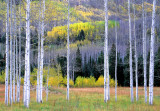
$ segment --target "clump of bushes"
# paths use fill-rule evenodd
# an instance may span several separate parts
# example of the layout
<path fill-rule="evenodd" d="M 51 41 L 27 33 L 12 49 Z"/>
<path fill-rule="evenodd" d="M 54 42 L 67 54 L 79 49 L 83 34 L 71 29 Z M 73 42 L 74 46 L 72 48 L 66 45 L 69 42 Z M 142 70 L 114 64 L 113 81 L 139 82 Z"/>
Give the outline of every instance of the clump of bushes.
<path fill-rule="evenodd" d="M 102 76 L 99 77 L 97 81 L 96 80 L 93 76 L 88 77 L 90 78 L 80 77 L 81 76 L 77 77 L 76 81 L 75 82 L 75 87 L 103 87 L 104 85 L 104 77 Z M 114 87 L 115 86 L 115 82 L 113 78 L 112 80 L 110 77 L 110 87 Z"/>

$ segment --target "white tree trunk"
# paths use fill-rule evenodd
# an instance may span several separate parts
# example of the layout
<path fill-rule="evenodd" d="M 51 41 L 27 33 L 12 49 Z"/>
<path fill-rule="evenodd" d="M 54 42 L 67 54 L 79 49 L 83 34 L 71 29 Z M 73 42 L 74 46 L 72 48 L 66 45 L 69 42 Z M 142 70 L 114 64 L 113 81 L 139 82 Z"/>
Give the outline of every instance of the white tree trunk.
<path fill-rule="evenodd" d="M 16 43 L 16 11 L 15 0 L 13 0 L 14 12 L 14 28 L 13 29 L 14 33 L 13 42 L 13 101 L 15 104 L 15 85 L 16 77 L 15 72 L 16 74 L 16 68 L 15 70 L 16 66 L 15 62 L 16 64 L 15 59 L 16 53 L 15 49 Z"/>
<path fill-rule="evenodd" d="M 48 68 L 47 81 L 46 96 L 46 101 L 48 101 L 48 85 L 49 77 L 50 65 L 50 48 L 49 51 L 49 59 Z M 59 72 L 58 71 L 58 73 L 59 73 Z"/>
<path fill-rule="evenodd" d="M 41 9 L 40 7 L 39 10 L 39 19 L 38 23 L 39 21 L 38 30 L 38 64 L 37 77 L 37 92 L 36 90 L 37 94 L 37 102 L 40 103 L 40 66 L 41 52 L 41 48 L 40 50 L 41 46 L 41 41 L 40 43 L 41 39 L 41 24 L 40 20 L 41 16 Z M 41 8 L 41 0 L 40 2 L 40 6 Z"/>
<path fill-rule="evenodd" d="M 105 39 L 104 43 L 105 41 L 104 46 L 104 102 L 108 102 L 107 101 L 109 98 L 109 67 L 108 52 L 108 0 L 104 0 L 105 15 Z M 106 77 L 107 79 L 107 84 L 106 81 Z"/>
<path fill-rule="evenodd" d="M 19 23 L 20 21 L 19 26 L 19 71 L 17 84 L 18 88 L 17 86 L 17 93 L 18 91 L 17 96 L 17 102 L 20 102 L 20 91 L 21 77 L 21 0 L 20 0 L 19 11 Z"/>
<path fill-rule="evenodd" d="M 6 74 L 5 77 L 5 104 L 8 105 L 8 83 L 9 69 L 9 0 L 7 0 L 7 12 L 6 16 L 7 14 L 6 23 L 6 60 L 5 73 Z"/>
<path fill-rule="evenodd" d="M 12 64 L 13 66 L 12 62 L 13 64 L 12 59 L 13 55 L 12 54 L 12 50 L 13 52 L 12 47 L 12 41 L 13 37 L 12 30 L 12 0 L 10 0 L 10 95 L 9 93 L 10 99 L 10 105 L 12 105 L 12 77 L 13 69 Z"/>
<path fill-rule="evenodd" d="M 67 32 L 67 100 L 69 100 L 69 82 L 70 72 L 69 68 L 70 70 L 69 66 L 70 67 L 69 59 L 70 55 L 70 45 L 69 47 L 70 43 L 69 37 L 69 33 L 70 29 L 69 31 L 70 21 L 70 10 L 69 12 L 70 6 L 70 1 L 68 0 L 68 21 L 67 25 L 68 23 Z"/>
<path fill-rule="evenodd" d="M 42 103 L 43 102 L 42 97 L 43 93 L 42 95 L 43 91 L 43 66 L 44 52 L 44 20 L 45 6 L 45 0 L 43 0 L 43 5 L 42 18 L 42 25 L 41 38 L 41 60 L 40 63 L 41 63 L 40 67 L 41 65 L 40 70 L 40 102 Z"/>
<path fill-rule="evenodd" d="M 136 20 L 135 6 L 135 0 L 134 1 L 133 7 L 134 9 L 134 42 L 135 56 L 134 54 L 135 62 L 135 71 L 136 85 L 136 101 L 138 101 L 138 65 L 137 52 L 137 46 L 136 33 L 136 25 L 135 20 L 136 22 L 135 18 Z"/>
<path fill-rule="evenodd" d="M 133 76 L 132 63 L 132 44 L 131 31 L 131 20 L 130 7 L 130 0 L 128 0 L 128 9 L 129 23 L 129 39 L 130 51 L 129 58 L 129 62 L 130 66 L 129 64 L 130 70 L 130 90 L 131 102 L 135 101 L 134 100 L 133 91 Z"/>
<path fill-rule="evenodd" d="M 153 0 L 153 8 L 152 17 L 152 21 L 151 36 L 150 51 L 150 64 L 149 75 L 150 73 L 149 78 L 149 104 L 152 105 L 153 105 L 153 93 L 154 79 L 154 48 L 155 34 L 155 21 L 156 17 L 155 19 L 156 15 L 156 10 L 155 12 L 156 4 L 156 0 Z"/>
<path fill-rule="evenodd" d="M 117 49 L 118 51 L 117 42 L 117 21 L 115 21 L 115 31 L 116 43 L 115 42 L 116 46 L 116 54 L 115 67 L 115 101 L 117 101 Z"/>
<path fill-rule="evenodd" d="M 146 34 L 145 29 L 145 21 L 144 12 L 145 14 L 144 7 L 144 0 L 142 0 L 142 11 L 143 25 L 143 66 L 144 80 L 144 89 L 145 99 L 145 103 L 147 103 L 147 75 L 146 77 L 147 71 L 146 73 L 147 69 L 146 59 L 147 61 L 146 56 L 146 39 L 145 32 Z"/>
<path fill-rule="evenodd" d="M 28 109 L 29 107 L 29 102 L 30 98 L 29 100 L 30 96 L 30 0 L 27 0 L 26 3 L 26 41 L 25 56 L 25 80 L 26 80 L 24 84 L 26 84 L 24 99 L 25 97 L 25 105 Z"/>

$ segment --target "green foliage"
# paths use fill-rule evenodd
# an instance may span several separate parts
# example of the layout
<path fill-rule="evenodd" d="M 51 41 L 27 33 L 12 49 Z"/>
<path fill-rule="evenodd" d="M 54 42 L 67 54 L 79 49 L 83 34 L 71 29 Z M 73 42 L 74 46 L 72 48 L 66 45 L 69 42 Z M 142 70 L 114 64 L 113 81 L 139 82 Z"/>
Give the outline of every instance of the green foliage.
<path fill-rule="evenodd" d="M 0 73 L 0 84 L 4 84 L 5 82 L 5 72 L 3 71 L 1 72 Z"/>
<path fill-rule="evenodd" d="M 91 22 L 79 23 L 75 23 L 70 25 L 70 39 L 75 42 L 77 40 L 81 41 L 82 39 L 82 41 L 86 39 L 90 41 L 95 40 L 101 40 L 102 38 L 101 34 L 104 33 L 105 26 L 105 22 L 103 21 L 98 21 L 96 22 Z M 52 31 L 48 31 L 47 36 L 48 34 L 48 39 L 52 40 L 53 42 L 57 41 L 57 40 L 65 43 L 66 42 L 67 32 L 67 25 L 63 26 L 58 26 L 53 28 Z M 113 28 L 115 24 L 114 21 L 109 21 L 109 28 Z"/>
<path fill-rule="evenodd" d="M 75 87 L 103 87 L 104 85 L 104 77 L 102 76 L 99 77 L 97 81 L 96 80 L 93 76 L 87 77 L 87 78 L 79 76 L 78 76 L 75 82 Z M 115 82 L 113 78 L 112 80 L 110 77 L 110 86 L 113 87 L 115 86 Z"/>
<path fill-rule="evenodd" d="M 91 78 L 87 78 L 79 76 L 78 78 L 77 76 L 75 83 L 75 87 L 95 87 L 95 78 L 91 76 L 89 77 Z"/>

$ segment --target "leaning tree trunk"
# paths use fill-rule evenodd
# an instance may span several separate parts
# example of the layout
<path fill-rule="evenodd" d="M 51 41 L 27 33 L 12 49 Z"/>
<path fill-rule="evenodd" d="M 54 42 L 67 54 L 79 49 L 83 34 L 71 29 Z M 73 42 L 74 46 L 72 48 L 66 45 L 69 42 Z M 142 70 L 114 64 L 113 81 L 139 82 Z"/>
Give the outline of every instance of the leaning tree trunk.
<path fill-rule="evenodd" d="M 70 43 L 69 37 L 69 33 L 70 29 L 69 31 L 70 21 L 70 10 L 69 12 L 70 6 L 70 1 L 68 0 L 68 21 L 67 25 L 68 23 L 67 28 L 67 100 L 69 100 L 69 81 L 70 73 L 69 75 L 70 71 L 69 68 L 70 70 L 69 66 L 70 68 L 69 64 L 70 65 L 69 61 L 70 53 L 70 45 L 69 47 Z"/>
<path fill-rule="evenodd" d="M 134 5 L 133 3 L 134 11 L 134 42 L 135 56 L 134 54 L 135 62 L 135 71 L 136 85 L 136 101 L 138 101 L 138 65 L 137 52 L 137 46 L 136 33 L 136 25 L 135 20 L 136 22 L 135 18 L 136 20 L 135 6 L 135 2 L 136 4 L 135 0 L 134 1 Z"/>
<path fill-rule="evenodd" d="M 149 78 L 149 104 L 152 105 L 153 105 L 153 93 L 154 79 L 154 48 L 155 34 L 155 24 L 156 10 L 155 12 L 156 4 L 156 0 L 153 0 L 153 8 L 152 17 L 152 21 L 151 36 L 150 51 L 150 66 L 149 75 L 150 73 Z"/>
<path fill-rule="evenodd" d="M 13 37 L 12 30 L 13 32 L 12 27 L 12 0 L 10 0 L 10 94 L 9 92 L 10 100 L 10 105 L 12 105 L 12 77 L 13 69 L 12 64 L 13 66 L 12 62 L 13 64 L 12 59 L 13 55 L 12 54 L 13 49 L 12 48 L 12 41 Z"/>
<path fill-rule="evenodd" d="M 146 73 L 147 69 L 146 59 L 147 61 L 146 56 L 146 39 L 145 32 L 146 34 L 145 29 L 145 21 L 144 12 L 145 14 L 144 7 L 144 0 L 142 0 L 142 11 L 143 25 L 143 66 L 144 80 L 144 88 L 145 100 L 146 104 L 147 102 L 147 78 L 146 74 L 147 72 Z"/>
<path fill-rule="evenodd" d="M 133 91 L 133 77 L 132 64 L 132 44 L 131 31 L 131 20 L 130 7 L 130 0 L 128 0 L 128 9 L 129 23 L 129 41 L 130 49 L 129 60 L 130 74 L 130 88 L 131 102 L 135 101 L 134 100 Z"/>
<path fill-rule="evenodd" d="M 30 0 L 27 0 L 26 3 L 26 40 L 25 55 L 25 78 L 26 76 L 25 80 L 26 80 L 24 84 L 26 84 L 25 92 L 25 96 L 24 94 L 25 98 L 25 105 L 28 109 L 29 107 L 29 102 L 30 98 L 29 100 L 30 96 Z"/>
<path fill-rule="evenodd" d="M 104 0 L 105 15 L 105 39 L 104 43 L 105 41 L 104 46 L 104 102 L 108 102 L 107 101 L 109 97 L 108 94 L 109 96 L 109 68 L 108 53 L 108 0 Z M 106 81 L 106 77 L 107 79 L 107 84 Z"/>
<path fill-rule="evenodd" d="M 9 69 L 9 0 L 7 0 L 7 12 L 6 16 L 7 14 L 6 23 L 6 60 L 5 73 L 6 74 L 5 77 L 5 104 L 8 105 L 8 83 Z"/>

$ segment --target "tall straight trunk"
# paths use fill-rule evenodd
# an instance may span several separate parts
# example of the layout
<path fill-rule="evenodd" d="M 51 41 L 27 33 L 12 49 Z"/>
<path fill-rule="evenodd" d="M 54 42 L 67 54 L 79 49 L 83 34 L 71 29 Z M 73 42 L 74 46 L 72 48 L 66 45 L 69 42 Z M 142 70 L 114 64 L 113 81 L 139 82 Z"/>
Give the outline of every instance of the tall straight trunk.
<path fill-rule="evenodd" d="M 13 32 L 12 27 L 12 0 L 10 0 L 10 94 L 9 92 L 10 100 L 10 105 L 12 105 L 12 77 L 13 69 L 12 64 L 13 66 L 12 62 L 13 64 L 12 60 L 12 56 L 13 58 L 12 54 L 12 50 L 13 52 L 12 47 L 12 41 L 13 37 L 12 30 Z"/>
<path fill-rule="evenodd" d="M 109 92 L 108 88 L 109 90 L 109 68 L 108 53 L 108 0 L 104 0 L 105 15 L 105 34 L 104 49 L 104 102 L 107 102 L 109 95 L 108 97 Z M 107 79 L 107 84 L 106 81 L 106 77 Z"/>
<path fill-rule="evenodd" d="M 17 88 L 17 102 L 20 102 L 20 92 L 21 78 L 21 0 L 20 0 L 19 11 L 19 23 L 20 21 L 19 26 L 19 62 L 18 60 L 19 64 L 19 70 L 18 75 Z"/>
<path fill-rule="evenodd" d="M 117 42 L 117 20 L 115 23 L 115 31 L 116 37 L 115 35 L 116 39 L 116 54 L 115 67 L 115 101 L 117 101 L 117 49 L 118 51 Z"/>
<path fill-rule="evenodd" d="M 16 74 L 15 76 L 16 72 L 16 64 L 14 63 L 16 63 L 15 59 L 16 61 L 15 55 L 16 57 L 16 52 L 15 47 L 16 49 L 15 45 L 16 47 L 16 30 L 17 32 L 16 27 L 16 11 L 15 0 L 13 0 L 14 12 L 14 25 L 13 32 L 14 30 L 13 44 L 13 101 L 15 104 L 15 88 Z"/>
<path fill-rule="evenodd" d="M 29 107 L 29 102 L 30 98 L 29 100 L 30 94 L 30 0 L 27 0 L 26 3 L 26 40 L 25 55 L 25 78 L 26 76 L 25 81 L 26 79 L 25 83 L 26 81 L 25 95 L 24 94 L 25 98 L 25 105 L 28 109 Z"/>
<path fill-rule="evenodd" d="M 37 96 L 37 102 L 40 103 L 40 65 L 41 53 L 40 49 L 41 45 L 40 47 L 41 35 L 41 24 L 40 20 L 41 16 L 40 18 L 41 10 L 41 8 L 40 9 L 39 7 L 39 19 L 38 23 L 39 21 L 38 25 L 39 23 L 38 27 L 39 25 L 38 30 L 38 58 L 37 62 L 38 60 L 38 65 L 37 78 L 37 92 L 36 90 Z M 40 2 L 40 6 L 41 7 L 41 0 Z"/>
<path fill-rule="evenodd" d="M 13 99 L 14 97 L 14 103 L 15 101 L 15 90 L 16 88 L 15 89 L 16 79 L 17 81 L 17 88 L 18 86 L 18 47 L 17 34 L 17 24 L 16 11 L 16 5 L 15 0 L 14 1 L 14 66 L 15 64 L 14 69 L 14 94 Z M 18 99 L 18 92 L 17 90 L 16 96 Z"/>
<path fill-rule="evenodd" d="M 147 75 L 146 77 L 147 70 L 147 68 L 146 59 L 147 61 L 146 56 L 146 39 L 145 32 L 146 34 L 145 29 L 145 18 L 144 14 L 145 16 L 144 5 L 144 0 L 142 0 L 142 11 L 143 25 L 143 66 L 144 80 L 144 89 L 145 99 L 145 103 L 147 103 Z"/>
<path fill-rule="evenodd" d="M 6 60 L 5 73 L 6 74 L 5 77 L 5 104 L 8 105 L 8 83 L 9 69 L 9 0 L 7 0 L 7 12 L 6 16 L 7 14 L 6 23 Z"/>
<path fill-rule="evenodd" d="M 42 95 L 43 91 L 43 66 L 44 52 L 44 19 L 45 5 L 45 0 L 43 0 L 43 5 L 42 18 L 42 25 L 41 38 L 41 61 L 40 74 L 40 101 L 42 104 L 43 100 L 42 102 L 42 97 L 43 93 Z"/>
<path fill-rule="evenodd" d="M 155 21 L 156 17 L 155 19 L 156 15 L 156 10 L 155 12 L 156 4 L 156 0 L 153 0 L 153 8 L 152 17 L 152 21 L 151 36 L 150 51 L 150 64 L 149 75 L 150 73 L 149 78 L 149 104 L 152 105 L 153 105 L 153 93 L 154 79 L 154 48 L 155 34 Z"/>
<path fill-rule="evenodd" d="M 130 0 L 128 0 L 128 9 L 129 23 L 129 43 L 130 47 L 129 45 L 130 49 L 129 60 L 130 74 L 130 90 L 131 102 L 135 101 L 134 100 L 133 91 L 133 76 L 132 63 L 132 44 L 131 31 L 131 20 L 130 7 Z"/>
<path fill-rule="evenodd" d="M 136 101 L 138 101 L 138 65 L 137 52 L 137 46 L 136 33 L 136 25 L 135 21 L 136 17 L 135 10 L 135 0 L 134 1 L 133 7 L 134 9 L 134 42 L 135 56 L 134 54 L 135 62 L 135 71 L 136 85 Z"/>
<path fill-rule="evenodd" d="M 67 27 L 68 25 L 67 30 L 67 100 L 69 100 L 69 84 L 70 70 L 70 65 L 69 61 L 70 53 L 70 45 L 69 47 L 70 43 L 69 36 L 70 38 L 69 34 L 70 30 L 69 31 L 70 23 L 70 10 L 69 12 L 70 6 L 70 1 L 68 0 L 68 20 Z"/>
<path fill-rule="evenodd" d="M 49 59 L 48 68 L 47 81 L 46 96 L 46 101 L 48 101 L 48 85 L 49 77 L 50 65 L 50 49 L 49 52 Z M 58 71 L 58 73 L 59 73 L 59 72 Z"/>

